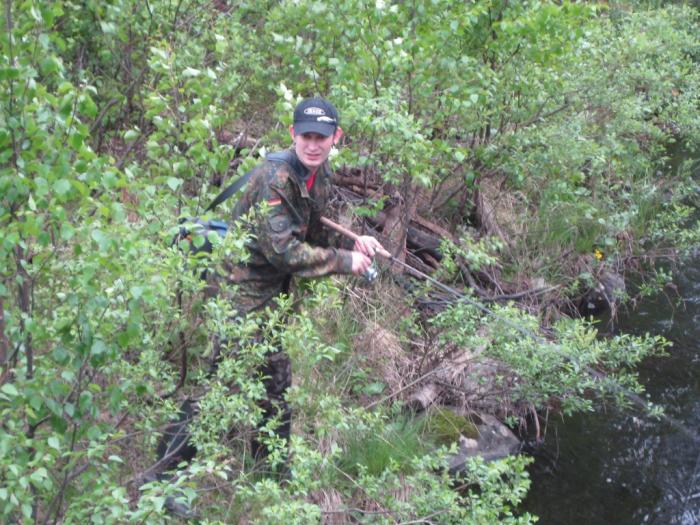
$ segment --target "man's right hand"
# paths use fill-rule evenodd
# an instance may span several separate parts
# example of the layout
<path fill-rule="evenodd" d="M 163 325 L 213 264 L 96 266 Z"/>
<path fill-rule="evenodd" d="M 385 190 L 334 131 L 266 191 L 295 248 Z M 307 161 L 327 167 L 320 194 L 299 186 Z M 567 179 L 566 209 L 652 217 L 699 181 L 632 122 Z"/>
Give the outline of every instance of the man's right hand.
<path fill-rule="evenodd" d="M 351 251 L 352 259 L 352 266 L 351 270 L 353 274 L 358 275 L 362 275 L 369 268 L 373 261 L 370 258 L 358 251 Z"/>

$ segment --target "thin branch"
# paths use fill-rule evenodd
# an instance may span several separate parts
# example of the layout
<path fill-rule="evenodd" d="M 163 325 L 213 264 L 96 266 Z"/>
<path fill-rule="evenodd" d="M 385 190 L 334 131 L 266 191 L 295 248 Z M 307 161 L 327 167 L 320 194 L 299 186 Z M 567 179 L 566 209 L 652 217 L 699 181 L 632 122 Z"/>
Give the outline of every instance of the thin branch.
<path fill-rule="evenodd" d="M 93 135 L 96 130 L 97 129 L 108 110 L 119 102 L 119 99 L 113 98 L 105 105 L 93 123 L 90 129 L 90 135 Z"/>
<path fill-rule="evenodd" d="M 15 62 L 13 43 L 13 34 L 12 36 L 13 24 L 11 7 L 12 5 L 12 0 L 5 0 L 5 19 L 9 50 L 9 65 L 13 66 Z M 17 167 L 17 161 L 19 157 L 19 145 L 16 139 L 14 127 L 13 126 L 9 126 L 12 142 L 12 163 L 16 171 Z M 15 114 L 14 101 L 14 80 L 11 78 L 9 82 L 9 103 L 8 101 L 10 115 Z"/>
<path fill-rule="evenodd" d="M 2 297 L 0 297 L 0 367 L 4 368 L 9 364 L 9 360 L 10 342 L 8 337 L 6 333 L 5 316 L 4 305 L 4 301 Z"/>
<path fill-rule="evenodd" d="M 531 118 L 524 122 L 515 124 L 516 129 L 528 127 L 536 122 L 544 120 L 555 115 L 560 112 L 565 110 L 570 106 L 569 102 L 565 102 L 563 105 L 553 110 L 548 112 L 543 115 L 542 111 L 545 105 L 543 104 L 537 112 Z"/>
<path fill-rule="evenodd" d="M 15 254 L 17 269 L 17 274 L 21 279 L 21 283 L 18 284 L 18 291 L 19 295 L 20 309 L 27 317 L 31 317 L 30 291 L 31 279 L 22 262 L 31 260 L 31 254 L 22 249 L 19 245 L 15 245 Z M 20 328 L 22 332 L 26 334 L 24 342 L 24 349 L 26 357 L 27 378 L 31 379 L 34 373 L 33 356 L 32 336 L 31 332 L 26 331 L 24 317 L 20 318 Z"/>
<path fill-rule="evenodd" d="M 449 509 L 440 509 L 442 510 L 435 511 L 423 517 L 408 521 L 402 522 L 397 523 L 397 525 L 405 525 L 426 524 L 431 524 L 436 523 L 428 519 L 445 513 L 449 511 Z"/>
<path fill-rule="evenodd" d="M 442 368 L 437 367 L 424 374 L 410 383 L 396 391 L 391 393 L 384 397 L 371 403 L 365 407 L 366 410 L 370 409 L 389 400 L 393 398 L 417 384 L 421 382 L 438 372 Z"/>

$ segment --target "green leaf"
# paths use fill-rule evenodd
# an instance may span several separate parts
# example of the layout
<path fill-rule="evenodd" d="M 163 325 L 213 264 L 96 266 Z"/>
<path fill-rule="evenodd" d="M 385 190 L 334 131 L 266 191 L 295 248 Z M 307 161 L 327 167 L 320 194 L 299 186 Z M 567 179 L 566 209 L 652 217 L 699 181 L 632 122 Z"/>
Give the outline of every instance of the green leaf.
<path fill-rule="evenodd" d="M 110 22 L 100 21 L 100 26 L 102 31 L 106 34 L 112 34 L 116 33 L 116 28 L 115 24 Z"/>
<path fill-rule="evenodd" d="M 473 171 L 469 171 L 464 175 L 465 185 L 468 187 L 472 187 L 474 183 L 475 179 L 475 174 Z"/>
<path fill-rule="evenodd" d="M 218 233 L 214 231 L 211 231 L 207 233 L 207 239 L 212 246 L 218 246 L 222 243 L 222 238 Z"/>
<path fill-rule="evenodd" d="M 87 433 L 87 437 L 92 440 L 96 440 L 99 439 L 102 434 L 102 432 L 99 427 L 98 425 L 94 425 L 89 428 Z"/>
<path fill-rule="evenodd" d="M 98 339 L 96 340 L 95 340 L 91 347 L 90 351 L 91 355 L 100 355 L 106 352 L 107 351 L 107 347 L 103 341 Z"/>
<path fill-rule="evenodd" d="M 71 187 L 70 181 L 66 179 L 59 179 L 53 183 L 53 188 L 56 193 L 61 196 L 64 196 L 70 191 Z"/>
<path fill-rule="evenodd" d="M 110 245 L 110 238 L 103 232 L 98 229 L 91 231 L 91 237 L 98 245 L 101 252 L 104 252 L 108 250 Z"/>
<path fill-rule="evenodd" d="M 74 132 L 70 134 L 69 142 L 72 147 L 77 150 L 78 148 L 79 150 L 83 143 L 83 137 L 80 133 L 76 132 Z"/>
<path fill-rule="evenodd" d="M 60 451 L 60 440 L 55 436 L 50 436 L 47 441 L 48 445 L 52 448 Z"/>
<path fill-rule="evenodd" d="M 179 178 L 175 177 L 169 177 L 166 182 L 166 184 L 172 189 L 170 190 L 176 191 L 179 186 L 183 183 L 183 180 Z"/>
<path fill-rule="evenodd" d="M 55 347 L 52 353 L 53 358 L 57 363 L 62 364 L 68 360 L 69 356 L 68 352 L 60 345 Z M 66 320 L 69 325 L 63 330 L 66 330 L 72 324 L 71 321 Z"/>
<path fill-rule="evenodd" d="M 205 237 L 201 234 L 197 234 L 193 236 L 192 241 L 192 242 L 195 247 L 196 248 L 200 248 L 204 245 L 205 241 Z"/>
<path fill-rule="evenodd" d="M 19 396 L 19 392 L 15 386 L 11 383 L 7 383 L 1 387 L 0 390 L 1 391 L 10 397 L 15 397 Z"/>
<path fill-rule="evenodd" d="M 177 161 L 173 163 L 173 169 L 174 173 L 179 174 L 183 173 L 185 169 L 187 166 L 187 162 L 185 161 Z"/>
<path fill-rule="evenodd" d="M 124 140 L 127 142 L 132 142 L 137 139 L 140 135 L 141 134 L 138 130 L 132 129 L 128 129 L 124 134 Z"/>
<path fill-rule="evenodd" d="M 192 77 L 199 76 L 201 72 L 202 71 L 192 68 L 188 67 L 183 71 L 182 75 L 186 77 Z"/>
<path fill-rule="evenodd" d="M 46 469 L 44 467 L 40 467 L 30 475 L 31 480 L 37 483 L 40 482 L 48 477 L 48 473 Z"/>
<path fill-rule="evenodd" d="M 385 384 L 381 382 L 374 382 L 365 386 L 362 390 L 363 393 L 367 395 L 375 395 L 379 394 L 383 392 L 385 388 Z"/>
<path fill-rule="evenodd" d="M 83 92 L 79 100 L 79 108 L 80 112 L 91 118 L 95 118 L 97 114 L 98 109 L 95 103 L 89 95 Z"/>
<path fill-rule="evenodd" d="M 19 73 L 19 69 L 12 67 L 6 67 L 4 68 L 0 68 L 0 80 L 8 80 L 15 79 L 19 78 L 20 74 Z"/>
<path fill-rule="evenodd" d="M 62 239 L 67 241 L 71 239 L 74 235 L 75 234 L 75 230 L 72 226 L 72 225 L 66 222 L 65 222 L 61 224 L 61 228 L 60 233 Z"/>
<path fill-rule="evenodd" d="M 29 403 L 32 408 L 37 411 L 40 409 L 43 403 L 43 399 L 38 395 L 32 395 L 29 399 Z"/>
<path fill-rule="evenodd" d="M 36 7 L 33 3 L 30 7 L 30 13 L 36 22 L 42 23 L 43 22 L 43 18 L 41 13 L 37 6 Z"/>

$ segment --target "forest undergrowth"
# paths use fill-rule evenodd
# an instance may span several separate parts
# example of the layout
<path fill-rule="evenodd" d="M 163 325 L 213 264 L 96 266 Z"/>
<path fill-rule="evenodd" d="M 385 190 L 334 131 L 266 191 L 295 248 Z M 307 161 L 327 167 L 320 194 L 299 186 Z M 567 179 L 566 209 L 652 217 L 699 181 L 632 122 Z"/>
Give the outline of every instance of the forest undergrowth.
<path fill-rule="evenodd" d="M 162 523 L 174 520 L 164 509 L 168 495 L 185 499 L 203 523 L 422 523 L 527 524 L 537 519 L 517 508 L 530 487 L 524 455 L 488 462 L 474 458 L 459 475 L 446 468 L 460 436 L 471 437 L 474 424 L 435 409 L 449 406 L 468 416 L 495 415 L 514 429 L 538 421 L 537 414 L 596 410 L 602 401 L 630 405 L 623 392 L 641 393 L 634 368 L 644 357 L 665 352 L 668 343 L 655 335 L 602 338 L 586 313 L 588 303 L 617 308 L 668 288 L 673 278 L 662 264 L 697 246 L 700 227 L 694 217 L 699 192 L 690 162 L 675 162 L 674 151 L 696 151 L 700 142 L 700 17 L 693 7 L 642 2 L 376 1 L 54 1 L 3 1 L 0 68 L 0 521 L 4 523 Z M 245 256 L 245 237 L 235 225 L 223 240 L 215 236 L 212 258 L 189 256 L 172 244 L 179 218 L 202 216 L 210 199 L 269 152 L 288 147 L 292 108 L 302 96 L 324 95 L 337 105 L 346 139 L 330 159 L 335 169 L 332 218 L 360 232 L 376 235 L 396 258 L 458 291 L 460 298 L 381 260 L 379 281 L 370 286 L 355 278 L 299 279 L 275 312 L 232 322 L 232 305 L 223 296 L 207 296 L 201 271 Z M 277 343 L 293 358 L 294 384 L 287 397 L 294 411 L 288 478 L 279 477 L 287 447 L 268 424 L 261 435 L 273 451 L 269 466 L 252 462 L 249 438 L 262 419 L 263 382 L 254 372 Z M 158 440 L 186 398 L 196 398 L 201 411 L 191 426 L 198 454 L 171 482 L 147 482 Z M 227 341 L 217 368 L 212 370 L 216 341 Z M 229 202 L 216 212 L 225 218 L 233 205 Z"/>

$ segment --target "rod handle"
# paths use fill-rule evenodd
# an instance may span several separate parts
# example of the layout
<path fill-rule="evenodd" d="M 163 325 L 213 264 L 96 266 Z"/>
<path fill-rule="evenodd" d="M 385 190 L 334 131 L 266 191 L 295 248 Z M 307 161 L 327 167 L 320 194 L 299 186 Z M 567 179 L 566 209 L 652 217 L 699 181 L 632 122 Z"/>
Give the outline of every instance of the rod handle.
<path fill-rule="evenodd" d="M 322 216 L 320 219 L 321 223 L 341 234 L 355 241 L 356 241 L 361 237 L 354 232 L 327 218 Z M 377 254 L 388 259 L 392 259 L 391 255 L 388 251 L 383 248 L 376 249 L 376 254 Z"/>

